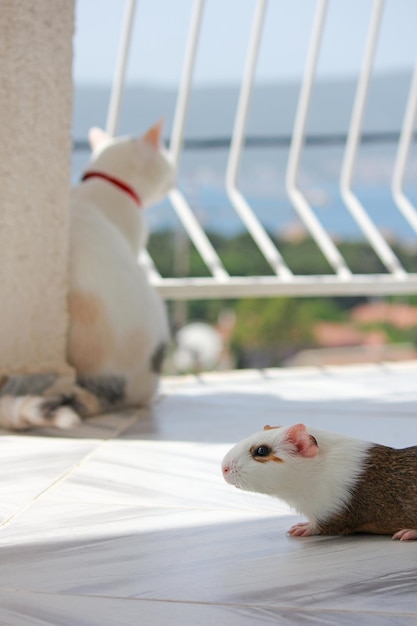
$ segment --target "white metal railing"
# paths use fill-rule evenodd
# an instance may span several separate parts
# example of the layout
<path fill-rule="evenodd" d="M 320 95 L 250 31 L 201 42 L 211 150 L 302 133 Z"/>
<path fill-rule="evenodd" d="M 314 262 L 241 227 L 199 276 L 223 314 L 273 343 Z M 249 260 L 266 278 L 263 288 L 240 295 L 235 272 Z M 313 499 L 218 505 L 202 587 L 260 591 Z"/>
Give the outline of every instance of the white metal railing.
<path fill-rule="evenodd" d="M 284 280 L 290 279 L 292 274 L 280 254 L 237 186 L 237 179 L 244 142 L 247 118 L 252 91 L 257 57 L 261 40 L 263 23 L 267 4 L 266 0 L 261 0 L 257 4 L 253 22 L 253 29 L 251 38 L 249 43 L 246 67 L 244 72 L 229 154 L 229 159 L 226 174 L 226 188 L 233 206 L 266 259 L 276 274 Z"/>
<path fill-rule="evenodd" d="M 416 60 L 409 96 L 404 117 L 402 130 L 399 143 L 397 156 L 394 168 L 392 182 L 392 191 L 394 199 L 398 207 L 413 229 L 417 234 L 417 213 L 415 208 L 404 193 L 403 186 L 405 170 L 407 165 L 408 157 L 414 130 L 417 107 L 417 60 Z"/>
<path fill-rule="evenodd" d="M 362 69 L 358 82 L 357 89 L 347 141 L 340 182 L 342 196 L 347 207 L 363 231 L 368 240 L 383 263 L 392 274 L 400 279 L 405 277 L 405 271 L 401 264 L 368 215 L 352 189 L 353 170 L 360 138 L 361 128 L 368 91 L 377 41 L 379 32 L 384 0 L 374 0 L 374 5 L 372 13 Z"/>
<path fill-rule="evenodd" d="M 306 198 L 297 186 L 297 179 L 304 142 L 306 123 L 314 80 L 317 61 L 322 37 L 324 22 L 327 6 L 327 0 L 320 0 L 317 5 L 317 9 L 312 31 L 311 43 L 307 56 L 307 60 L 299 98 L 299 103 L 293 131 L 293 137 L 289 155 L 287 171 L 287 190 L 290 198 L 301 219 L 320 248 L 330 264 L 341 279 L 351 278 L 351 273 L 340 253 L 312 210 Z"/>
<path fill-rule="evenodd" d="M 148 265 L 152 281 L 167 299 L 288 295 L 295 295 L 404 294 L 417 292 L 417 273 L 407 273 L 351 188 L 361 135 L 362 123 L 372 73 L 375 50 L 378 40 L 384 0 L 374 0 L 362 68 L 359 77 L 340 177 L 340 192 L 345 204 L 367 240 L 387 269 L 385 274 L 353 274 L 330 236 L 320 222 L 297 183 L 305 140 L 306 124 L 329 0 L 318 0 L 300 93 L 287 166 L 286 185 L 288 196 L 303 223 L 333 269 L 333 274 L 312 276 L 294 275 L 237 185 L 240 162 L 244 146 L 247 117 L 268 0 L 257 0 L 236 114 L 225 177 L 225 188 L 235 210 L 261 252 L 276 275 L 248 277 L 230 276 L 183 194 L 177 187 L 168 195 L 172 206 L 210 272 L 210 277 L 192 278 L 188 277 L 164 278 L 157 271 L 147 252 L 142 259 Z M 183 144 L 184 133 L 205 0 L 194 0 L 170 143 L 171 156 L 178 170 Z M 399 210 L 417 233 L 417 211 L 403 190 L 404 175 L 413 138 L 417 104 L 417 65 L 416 61 L 392 178 L 392 194 Z M 126 0 L 126 6 L 119 55 L 109 108 L 107 127 L 108 133 L 115 134 L 117 127 L 136 0 Z"/>

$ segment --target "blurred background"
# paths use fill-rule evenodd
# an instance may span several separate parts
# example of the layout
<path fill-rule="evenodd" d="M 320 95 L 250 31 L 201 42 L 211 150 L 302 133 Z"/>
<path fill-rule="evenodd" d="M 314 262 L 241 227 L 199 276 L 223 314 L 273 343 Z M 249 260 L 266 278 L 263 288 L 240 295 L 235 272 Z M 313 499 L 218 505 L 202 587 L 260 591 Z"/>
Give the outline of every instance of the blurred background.
<path fill-rule="evenodd" d="M 415 358 L 417 341 L 417 296 L 371 297 L 354 297 L 242 299 L 238 300 L 194 300 L 168 303 L 174 340 L 167 373 L 230 368 L 320 364 Z M 207 0 L 205 9 L 177 183 L 231 275 L 267 275 L 273 273 L 230 205 L 224 183 L 226 164 L 256 2 L 252 0 Z M 302 0 L 274 0 L 268 4 L 249 115 L 246 146 L 241 161 L 239 186 L 294 274 L 324 274 L 332 270 L 298 218 L 285 191 L 285 175 L 289 148 L 316 4 Z M 299 183 L 321 223 L 332 236 L 353 273 L 375 273 L 385 271 L 340 198 L 339 179 L 356 87 L 363 57 L 373 2 L 369 0 L 330 0 L 328 9 L 306 133 Z M 363 133 L 354 176 L 354 190 L 408 272 L 417 272 L 417 237 L 394 204 L 390 186 L 397 145 L 417 51 L 417 0 L 386 0 L 363 127 Z M 193 0 L 138 0 L 118 134 L 139 135 L 163 116 L 165 140 L 169 143 Z M 105 126 L 112 80 L 116 64 L 124 7 L 120 0 L 77 0 L 74 73 L 73 182 L 77 181 L 90 156 L 86 140 L 89 126 Z M 168 200 L 147 211 L 150 230 L 149 252 L 163 277 L 208 275 L 207 269 L 187 237 Z M 417 201 L 417 154 L 413 145 L 405 178 L 407 196 Z"/>

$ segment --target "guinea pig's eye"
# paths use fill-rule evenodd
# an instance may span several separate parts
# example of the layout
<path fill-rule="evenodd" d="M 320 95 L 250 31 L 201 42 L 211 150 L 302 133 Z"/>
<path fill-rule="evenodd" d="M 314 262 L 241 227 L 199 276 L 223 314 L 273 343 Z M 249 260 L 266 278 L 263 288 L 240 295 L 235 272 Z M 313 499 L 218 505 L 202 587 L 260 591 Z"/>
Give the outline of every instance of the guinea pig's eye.
<path fill-rule="evenodd" d="M 264 457 L 268 456 L 271 452 L 271 448 L 265 445 L 262 445 L 257 448 L 256 448 L 254 452 L 254 456 Z"/>

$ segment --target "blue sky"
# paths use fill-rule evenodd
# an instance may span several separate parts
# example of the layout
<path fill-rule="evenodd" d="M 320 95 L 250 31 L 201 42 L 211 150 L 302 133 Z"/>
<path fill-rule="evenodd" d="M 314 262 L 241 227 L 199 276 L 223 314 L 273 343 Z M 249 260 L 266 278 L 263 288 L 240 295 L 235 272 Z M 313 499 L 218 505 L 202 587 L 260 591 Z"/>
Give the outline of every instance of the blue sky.
<path fill-rule="evenodd" d="M 128 70 L 128 81 L 143 82 L 161 86 L 176 86 L 180 74 L 187 31 L 192 9 L 193 0 L 138 0 L 135 17 L 134 33 Z M 195 74 L 195 84 L 207 84 L 239 82 L 244 65 L 252 18 L 257 0 L 206 0 L 205 10 Z M 258 81 L 275 81 L 299 78 L 304 64 L 316 2 L 312 0 L 269 0 L 256 76 Z M 124 0 L 76 0 L 76 30 L 74 38 L 74 78 L 77 83 L 110 82 L 113 75 L 124 6 Z M 330 0 L 318 71 L 321 76 L 331 77 L 357 74 L 361 61 L 373 0 Z M 417 56 L 417 0 L 386 0 L 380 38 L 374 70 L 381 72 L 411 68 Z"/>

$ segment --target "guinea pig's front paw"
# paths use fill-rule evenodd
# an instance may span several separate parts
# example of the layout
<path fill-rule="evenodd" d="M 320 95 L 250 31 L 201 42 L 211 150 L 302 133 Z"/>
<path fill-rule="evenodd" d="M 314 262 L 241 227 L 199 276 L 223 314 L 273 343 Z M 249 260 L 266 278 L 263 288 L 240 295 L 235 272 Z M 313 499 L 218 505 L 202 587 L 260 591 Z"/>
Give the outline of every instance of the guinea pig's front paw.
<path fill-rule="evenodd" d="M 391 539 L 398 539 L 401 541 L 417 540 L 417 529 L 402 529 L 394 534 Z"/>
<path fill-rule="evenodd" d="M 293 525 L 287 533 L 289 536 L 296 537 L 306 537 L 315 535 L 319 534 L 319 533 L 315 525 L 310 522 L 303 522 L 305 523 L 300 523 Z"/>

